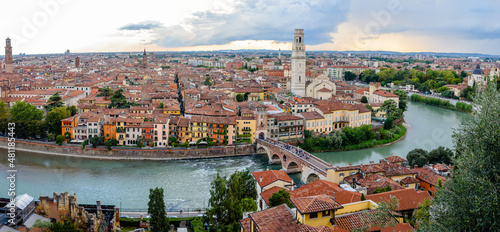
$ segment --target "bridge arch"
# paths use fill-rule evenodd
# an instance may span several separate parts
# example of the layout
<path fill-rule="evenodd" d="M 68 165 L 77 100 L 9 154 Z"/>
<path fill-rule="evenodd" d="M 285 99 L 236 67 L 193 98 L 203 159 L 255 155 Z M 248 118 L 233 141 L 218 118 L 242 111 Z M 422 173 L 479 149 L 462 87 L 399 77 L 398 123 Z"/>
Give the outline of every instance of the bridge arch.
<path fill-rule="evenodd" d="M 278 154 L 274 154 L 270 157 L 269 161 L 271 161 L 269 162 L 274 164 L 277 163 L 281 163 L 281 160 L 279 155 Z"/>
<path fill-rule="evenodd" d="M 305 183 L 310 183 L 318 179 L 320 179 L 320 177 L 315 173 L 310 173 L 307 178 L 307 182 Z"/>
<path fill-rule="evenodd" d="M 267 148 L 265 148 L 261 146 L 260 145 L 257 149 L 257 153 L 262 154 L 267 154 L 268 153 L 266 149 Z"/>
<path fill-rule="evenodd" d="M 295 162 L 294 161 L 290 161 L 288 164 L 287 168 L 286 166 L 287 173 L 292 173 L 301 172 L 301 166 L 300 166 Z"/>

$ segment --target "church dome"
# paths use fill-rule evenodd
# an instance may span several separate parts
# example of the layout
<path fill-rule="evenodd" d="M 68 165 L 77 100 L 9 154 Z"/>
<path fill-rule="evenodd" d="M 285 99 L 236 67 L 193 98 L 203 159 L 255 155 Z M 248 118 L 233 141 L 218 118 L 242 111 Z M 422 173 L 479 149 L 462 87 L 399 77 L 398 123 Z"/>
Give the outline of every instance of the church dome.
<path fill-rule="evenodd" d="M 476 66 L 476 67 L 472 72 L 473 75 L 483 75 L 484 73 L 482 69 L 481 69 L 479 65 Z"/>

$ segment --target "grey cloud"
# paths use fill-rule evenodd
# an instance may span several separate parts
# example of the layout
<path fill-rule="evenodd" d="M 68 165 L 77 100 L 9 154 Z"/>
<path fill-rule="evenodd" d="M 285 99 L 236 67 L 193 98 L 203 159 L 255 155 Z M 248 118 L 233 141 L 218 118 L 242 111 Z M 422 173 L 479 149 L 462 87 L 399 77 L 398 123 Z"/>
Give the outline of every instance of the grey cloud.
<path fill-rule="evenodd" d="M 166 47 L 206 45 L 224 44 L 238 40 L 261 40 L 292 41 L 293 29 L 304 28 L 306 44 L 313 45 L 332 41 L 330 34 L 335 31 L 337 26 L 345 21 L 350 5 L 350 1 L 326 0 L 245 0 L 239 2 L 235 12 L 229 13 L 197 12 L 188 20 L 181 25 L 155 28 L 154 31 L 158 36 L 156 40 L 151 42 Z"/>
<path fill-rule="evenodd" d="M 119 30 L 133 30 L 131 31 L 140 30 L 148 30 L 156 28 L 160 28 L 164 26 L 159 22 L 153 21 L 144 21 L 146 22 L 142 22 L 134 24 L 128 24 L 119 28 Z"/>

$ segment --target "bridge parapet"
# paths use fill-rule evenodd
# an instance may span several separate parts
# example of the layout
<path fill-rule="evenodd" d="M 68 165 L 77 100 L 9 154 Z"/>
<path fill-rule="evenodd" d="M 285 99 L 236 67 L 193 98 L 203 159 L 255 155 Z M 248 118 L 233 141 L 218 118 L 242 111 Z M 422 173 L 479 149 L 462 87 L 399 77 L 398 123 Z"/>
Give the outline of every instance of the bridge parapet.
<path fill-rule="evenodd" d="M 295 167 L 294 172 L 299 168 L 303 175 L 303 180 L 305 184 L 306 183 L 304 180 L 310 180 L 309 175 L 314 175 L 322 179 L 326 179 L 327 173 L 327 169 L 333 166 L 298 147 L 297 147 L 281 142 L 270 139 L 257 139 L 257 150 L 265 151 L 268 155 L 270 162 L 276 163 L 278 159 L 280 160 L 284 169 L 288 172 L 293 170 L 289 170 L 292 163 L 294 163 L 300 167 Z"/>

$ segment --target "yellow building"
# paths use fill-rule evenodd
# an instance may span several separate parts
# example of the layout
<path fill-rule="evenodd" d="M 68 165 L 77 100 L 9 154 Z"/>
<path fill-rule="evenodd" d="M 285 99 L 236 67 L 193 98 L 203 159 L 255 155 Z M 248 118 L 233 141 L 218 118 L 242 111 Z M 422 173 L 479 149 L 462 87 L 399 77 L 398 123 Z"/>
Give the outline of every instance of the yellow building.
<path fill-rule="evenodd" d="M 255 141 L 256 137 L 256 118 L 254 117 L 236 117 L 236 133 L 237 131 L 236 137 L 236 141 L 238 142 L 245 141 L 249 139 L 251 144 Z"/>
<path fill-rule="evenodd" d="M 319 113 L 320 112 L 314 111 L 310 111 L 308 112 L 303 112 L 298 114 L 298 116 L 304 118 L 305 122 L 305 130 L 308 130 L 317 133 L 322 134 L 326 134 L 330 133 L 331 129 L 331 125 L 329 125 L 327 120 L 324 119 L 326 118 Z"/>
<path fill-rule="evenodd" d="M 366 201 L 361 201 L 342 205 L 343 208 L 336 211 L 336 216 L 353 213 L 358 212 L 365 210 L 370 210 L 378 208 L 378 205 L 374 202 L 370 200 L 364 200 Z"/>
<path fill-rule="evenodd" d="M 331 219 L 335 217 L 336 211 L 343 208 L 343 207 L 331 197 L 325 194 L 322 195 L 310 196 L 289 199 L 296 208 L 295 216 L 299 222 L 299 223 L 315 227 L 322 226 L 332 227 Z"/>
<path fill-rule="evenodd" d="M 177 125 L 177 129 L 178 141 L 179 143 L 190 142 L 191 142 L 191 136 L 190 123 L 190 119 L 186 118 L 180 118 Z"/>
<path fill-rule="evenodd" d="M 191 141 L 194 143 L 201 139 L 201 140 L 205 139 L 205 141 L 208 137 L 208 125 L 207 123 L 202 117 L 198 116 L 193 116 L 190 120 L 191 137 Z"/>
<path fill-rule="evenodd" d="M 348 165 L 350 166 L 340 167 L 335 167 L 328 169 L 327 170 L 327 181 L 330 181 L 336 183 L 341 183 L 344 179 L 346 177 L 352 175 L 360 171 L 361 166 L 359 165 Z"/>

